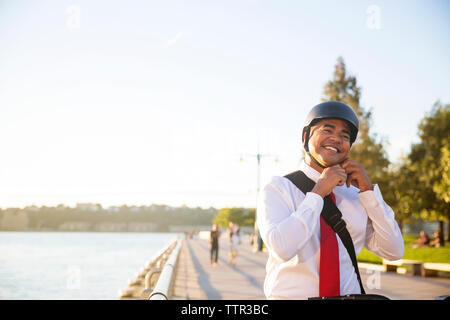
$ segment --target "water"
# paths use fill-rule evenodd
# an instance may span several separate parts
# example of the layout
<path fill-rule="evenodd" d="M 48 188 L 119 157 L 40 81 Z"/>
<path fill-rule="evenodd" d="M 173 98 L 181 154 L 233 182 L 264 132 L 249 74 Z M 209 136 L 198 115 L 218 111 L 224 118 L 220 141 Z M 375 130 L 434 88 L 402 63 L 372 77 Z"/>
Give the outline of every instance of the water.
<path fill-rule="evenodd" d="M 135 279 L 137 274 L 153 256 L 179 234 L 172 233 L 135 233 L 79 232 L 0 232 L 0 299 L 35 299 L 39 300 L 52 299 L 118 299 L 120 291 L 127 288 L 129 280 Z"/>

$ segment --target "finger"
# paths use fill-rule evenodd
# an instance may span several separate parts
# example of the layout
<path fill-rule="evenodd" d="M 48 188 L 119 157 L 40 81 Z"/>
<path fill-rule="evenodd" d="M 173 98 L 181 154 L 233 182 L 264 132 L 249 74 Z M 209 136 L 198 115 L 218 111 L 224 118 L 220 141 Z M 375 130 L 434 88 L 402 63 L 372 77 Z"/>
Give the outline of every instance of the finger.
<path fill-rule="evenodd" d="M 361 169 L 360 165 L 356 162 L 352 160 L 347 162 L 346 162 L 345 166 L 343 166 L 344 169 L 348 171 L 349 170 L 359 170 Z"/>
<path fill-rule="evenodd" d="M 349 188 L 351 184 L 351 178 L 352 180 L 351 175 L 348 175 L 347 178 L 346 182 L 347 188 Z"/>
<path fill-rule="evenodd" d="M 347 177 L 346 183 L 347 181 L 347 187 L 351 187 L 349 186 L 351 185 L 358 187 L 359 186 L 358 177 L 357 175 L 353 174 L 349 174 Z"/>
<path fill-rule="evenodd" d="M 348 163 L 348 159 L 344 160 L 343 162 L 341 162 L 340 166 L 345 169 L 348 165 L 349 161 Z"/>
<path fill-rule="evenodd" d="M 364 170 L 362 166 L 360 166 L 362 165 L 356 162 L 353 162 L 347 166 L 347 169 L 350 168 L 354 170 L 356 170 L 360 171 Z"/>
<path fill-rule="evenodd" d="M 352 179 L 351 182 L 351 184 L 359 189 L 359 183 L 357 179 Z"/>
<path fill-rule="evenodd" d="M 345 174 L 342 174 L 338 175 L 338 185 L 341 186 L 345 184 L 347 180 L 347 175 Z"/>
<path fill-rule="evenodd" d="M 344 168 L 338 167 L 340 168 L 336 168 L 335 171 L 340 174 L 346 174 L 346 170 Z"/>
<path fill-rule="evenodd" d="M 359 171 L 359 167 L 355 165 L 350 165 L 346 167 L 345 170 L 347 174 L 351 174 Z"/>
<path fill-rule="evenodd" d="M 348 158 L 345 159 L 345 160 L 341 162 L 341 167 L 344 168 L 345 168 L 353 162 L 354 161 Z"/>
<path fill-rule="evenodd" d="M 338 167 L 335 169 L 334 170 L 339 173 L 345 173 L 346 171 L 346 169 L 342 167 L 338 166 L 340 167 Z"/>
<path fill-rule="evenodd" d="M 340 168 L 334 168 L 329 171 L 330 178 L 332 176 L 338 176 L 347 175 L 347 174 L 344 169 Z"/>
<path fill-rule="evenodd" d="M 342 177 L 343 177 L 347 178 L 348 174 L 345 170 L 340 170 L 336 172 L 336 174 Z"/>

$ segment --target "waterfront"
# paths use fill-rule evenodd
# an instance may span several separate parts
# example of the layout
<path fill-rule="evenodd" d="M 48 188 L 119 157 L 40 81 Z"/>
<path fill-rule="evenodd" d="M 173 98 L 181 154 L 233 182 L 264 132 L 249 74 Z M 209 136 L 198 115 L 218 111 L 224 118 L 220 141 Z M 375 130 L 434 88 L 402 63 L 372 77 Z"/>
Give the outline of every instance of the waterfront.
<path fill-rule="evenodd" d="M 128 286 L 128 281 L 135 278 L 136 274 L 154 254 L 162 248 L 179 234 L 173 233 L 120 233 L 98 232 L 0 232 L 0 299 L 86 299 L 90 300 L 103 299 L 118 299 L 118 292 Z"/>

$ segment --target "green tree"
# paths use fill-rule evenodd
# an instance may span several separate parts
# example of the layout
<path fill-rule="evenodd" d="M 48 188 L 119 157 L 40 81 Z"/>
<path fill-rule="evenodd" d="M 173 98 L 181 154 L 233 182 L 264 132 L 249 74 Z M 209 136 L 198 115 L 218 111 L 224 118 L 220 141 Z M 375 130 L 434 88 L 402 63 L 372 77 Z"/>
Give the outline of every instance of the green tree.
<path fill-rule="evenodd" d="M 240 226 L 253 226 L 255 221 L 255 209 L 253 208 L 249 209 L 245 208 L 224 208 L 219 210 L 219 211 L 213 222 L 217 224 L 221 227 L 228 227 L 229 220 L 236 223 Z"/>
<path fill-rule="evenodd" d="M 383 192 L 384 200 L 391 205 L 394 205 L 397 201 L 393 194 L 393 187 L 389 168 L 390 162 L 387 156 L 384 145 L 387 142 L 382 139 L 378 139 L 377 134 L 372 133 L 370 129 L 372 124 L 372 110 L 366 111 L 360 102 L 361 94 L 361 88 L 358 86 L 356 77 L 351 75 L 347 71 L 343 58 L 339 57 L 335 66 L 333 77 L 325 84 L 322 101 L 339 101 L 351 106 L 359 118 L 359 127 L 358 136 L 350 151 L 350 158 L 362 164 L 371 180 L 373 184 L 378 184 Z"/>
<path fill-rule="evenodd" d="M 231 219 L 230 218 L 230 208 L 224 208 L 220 209 L 217 215 L 213 220 L 213 223 L 217 224 L 221 227 L 228 227 L 228 223 Z"/>
<path fill-rule="evenodd" d="M 419 192 L 415 188 L 411 188 L 411 185 L 417 185 L 419 182 L 416 175 L 411 169 L 410 163 L 412 163 L 407 156 L 402 156 L 398 164 L 394 165 L 390 173 L 391 181 L 390 179 L 392 194 L 395 199 L 394 203 L 392 207 L 395 213 L 395 217 L 399 224 L 400 229 L 403 230 L 403 223 L 411 222 L 412 215 L 417 209 L 415 200 L 417 197 Z"/>
<path fill-rule="evenodd" d="M 434 190 L 438 198 L 442 199 L 446 203 L 450 205 L 450 148 L 448 144 L 450 141 L 444 141 L 444 145 L 441 149 L 441 168 L 443 172 L 441 180 L 436 181 L 433 186 L 433 190 Z"/>
<path fill-rule="evenodd" d="M 409 193 L 411 199 L 414 203 L 413 206 L 415 213 L 428 220 L 439 220 L 440 224 L 441 232 L 443 232 L 443 220 L 447 220 L 449 232 L 450 233 L 449 179 L 449 148 L 448 144 L 450 140 L 450 103 L 444 106 L 440 102 L 436 102 L 429 113 L 427 113 L 420 123 L 418 129 L 418 134 L 420 141 L 412 146 L 407 165 L 407 170 L 411 172 L 412 176 L 411 182 L 409 188 L 415 190 L 405 190 L 404 193 Z"/>

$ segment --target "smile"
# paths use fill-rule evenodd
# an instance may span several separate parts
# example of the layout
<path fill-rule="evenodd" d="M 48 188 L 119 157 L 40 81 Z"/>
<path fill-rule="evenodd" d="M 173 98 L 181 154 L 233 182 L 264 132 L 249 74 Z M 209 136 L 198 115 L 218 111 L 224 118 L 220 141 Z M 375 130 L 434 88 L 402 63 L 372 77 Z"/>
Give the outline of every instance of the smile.
<path fill-rule="evenodd" d="M 338 153 L 339 151 L 337 148 L 329 146 L 325 146 L 324 148 L 328 150 L 334 151 L 334 152 Z"/>

